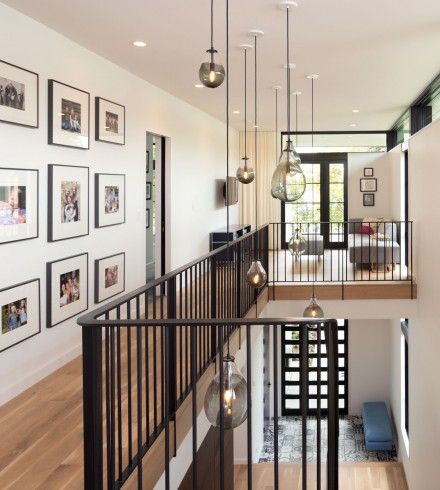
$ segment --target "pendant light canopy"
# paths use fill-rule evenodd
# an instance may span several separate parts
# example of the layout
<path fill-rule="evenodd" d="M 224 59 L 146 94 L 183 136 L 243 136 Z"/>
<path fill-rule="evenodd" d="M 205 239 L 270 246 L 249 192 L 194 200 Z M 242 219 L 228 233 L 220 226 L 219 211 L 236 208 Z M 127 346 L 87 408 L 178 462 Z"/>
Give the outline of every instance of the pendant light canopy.
<path fill-rule="evenodd" d="M 250 166 L 249 158 L 247 155 L 247 50 L 252 49 L 252 45 L 244 45 L 240 46 L 244 49 L 244 118 L 245 122 L 244 127 L 244 156 L 242 159 L 242 166 L 239 167 L 237 171 L 236 176 L 239 182 L 243 184 L 248 184 L 254 181 L 255 176 L 255 172 L 251 165 Z"/>
<path fill-rule="evenodd" d="M 290 85 L 291 71 L 290 55 L 289 18 L 289 9 L 297 6 L 296 2 L 285 0 L 279 6 L 286 9 L 287 13 L 287 61 L 286 65 L 287 79 L 287 113 L 288 139 L 279 159 L 279 161 L 271 180 L 271 193 L 273 197 L 285 202 L 292 202 L 296 201 L 304 194 L 306 186 L 306 179 L 301 167 L 301 160 L 290 138 L 290 101 L 291 89 Z"/>
<path fill-rule="evenodd" d="M 223 386 L 220 385 L 220 376 L 219 371 L 211 382 L 206 392 L 204 402 L 204 407 L 206 415 L 210 423 L 215 427 L 220 427 L 220 420 L 221 410 L 223 410 L 224 422 L 224 429 L 232 429 L 237 427 L 243 423 L 247 417 L 247 382 L 237 367 L 234 361 L 234 357 L 228 355 L 223 358 Z M 222 393 L 222 402 L 220 407 L 220 393 Z"/>
<path fill-rule="evenodd" d="M 199 70 L 199 76 L 201 83 L 205 86 L 209 88 L 216 88 L 222 84 L 224 80 L 225 76 L 225 70 L 223 65 L 215 63 L 215 55 L 218 51 L 214 49 L 213 42 L 213 0 L 211 0 L 211 47 L 205 52 L 209 53 L 210 57 L 209 61 L 202 63 Z"/>

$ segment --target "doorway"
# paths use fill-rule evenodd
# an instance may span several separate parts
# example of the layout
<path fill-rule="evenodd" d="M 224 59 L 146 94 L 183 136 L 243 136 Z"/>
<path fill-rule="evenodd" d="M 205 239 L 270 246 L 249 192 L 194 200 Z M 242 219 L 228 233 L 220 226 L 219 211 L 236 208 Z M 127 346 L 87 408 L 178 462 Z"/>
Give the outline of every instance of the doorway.
<path fill-rule="evenodd" d="M 293 232 L 292 222 L 299 225 L 306 224 L 302 230 L 307 234 L 318 234 L 323 236 L 325 249 L 338 249 L 347 248 L 348 230 L 344 223 L 348 220 L 347 203 L 348 186 L 347 181 L 347 153 L 324 153 L 320 154 L 301 154 L 301 165 L 306 178 L 306 190 L 300 199 L 292 203 L 282 203 L 281 216 L 282 223 L 286 223 L 282 228 L 282 246 L 286 248 Z"/>
<path fill-rule="evenodd" d="M 145 182 L 146 208 L 146 283 L 165 274 L 165 244 L 166 215 L 165 200 L 165 187 L 166 137 L 147 132 L 146 135 L 146 162 L 145 173 L 146 177 Z"/>

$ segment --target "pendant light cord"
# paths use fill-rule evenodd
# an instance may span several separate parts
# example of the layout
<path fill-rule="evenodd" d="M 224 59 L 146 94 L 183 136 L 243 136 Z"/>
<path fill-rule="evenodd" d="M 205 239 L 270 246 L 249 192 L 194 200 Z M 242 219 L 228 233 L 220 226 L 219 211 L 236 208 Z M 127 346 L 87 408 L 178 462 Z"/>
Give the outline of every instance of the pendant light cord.
<path fill-rule="evenodd" d="M 277 160 L 278 153 L 277 148 L 278 128 L 278 87 L 276 87 L 275 90 L 275 144 L 275 163 Z"/>
<path fill-rule="evenodd" d="M 226 190 L 227 212 L 227 263 L 229 263 L 230 257 L 230 238 L 229 234 L 230 228 L 229 195 L 229 186 L 228 182 L 229 172 L 229 0 L 226 0 L 226 153 Z M 231 318 L 232 298 L 232 288 L 230 288 L 230 294 L 228 312 L 228 317 Z M 227 334 L 227 354 L 229 357 L 230 349 L 229 333 Z M 223 339 L 221 339 L 222 343 Z"/>
<path fill-rule="evenodd" d="M 290 140 L 291 123 L 290 121 L 291 117 L 290 112 L 290 47 L 289 24 L 289 8 L 287 5 L 287 112 L 288 134 L 288 139 Z"/>
<path fill-rule="evenodd" d="M 312 84 L 311 91 L 311 108 L 312 114 L 311 113 L 312 134 L 312 150 L 313 152 L 314 142 L 314 79 L 312 76 L 311 80 Z M 316 259 L 314 259 L 314 270 L 312 286 L 312 295 L 314 299 L 315 297 L 315 291 L 316 269 Z"/>
<path fill-rule="evenodd" d="M 254 63 L 255 73 L 255 91 L 254 98 L 255 96 L 254 105 L 255 110 L 254 121 L 254 152 L 255 184 L 255 219 L 256 241 L 256 249 L 257 253 L 255 259 L 259 259 L 259 238 L 257 230 L 258 228 L 258 195 L 257 178 L 258 174 L 257 165 L 258 160 L 257 159 L 257 126 L 258 122 L 257 115 L 257 36 L 254 37 L 255 47 L 255 54 L 254 52 L 255 59 Z"/>
<path fill-rule="evenodd" d="M 245 121 L 244 130 L 244 169 L 247 170 L 247 50 L 245 47 L 244 52 L 244 68 L 245 66 L 244 81 L 245 86 L 244 89 L 244 117 Z"/>
<path fill-rule="evenodd" d="M 213 33 L 214 29 L 214 25 L 213 16 L 214 16 L 213 11 L 214 6 L 213 5 L 213 0 L 211 0 L 211 56 L 213 59 L 214 52 L 213 39 L 214 35 Z"/>
<path fill-rule="evenodd" d="M 295 96 L 295 129 L 296 133 L 295 144 L 298 148 L 298 93 L 296 93 Z"/>

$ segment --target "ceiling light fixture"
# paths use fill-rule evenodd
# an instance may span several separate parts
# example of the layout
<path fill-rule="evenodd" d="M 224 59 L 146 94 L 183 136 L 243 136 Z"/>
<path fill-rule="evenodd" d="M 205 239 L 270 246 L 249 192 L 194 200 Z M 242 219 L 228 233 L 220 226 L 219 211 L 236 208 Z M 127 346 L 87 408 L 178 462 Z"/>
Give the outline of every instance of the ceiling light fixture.
<path fill-rule="evenodd" d="M 353 128 L 357 126 L 355 123 L 353 123 L 349 125 L 351 126 L 349 127 L 353 127 Z"/>
<path fill-rule="evenodd" d="M 287 61 L 286 65 L 287 79 L 287 111 L 288 137 L 285 148 L 282 152 L 277 166 L 271 180 L 271 196 L 285 202 L 292 202 L 296 201 L 304 194 L 306 186 L 306 180 L 301 167 L 301 160 L 293 145 L 291 138 L 290 113 L 290 105 L 291 89 L 290 80 L 291 78 L 290 59 L 289 15 L 290 8 L 297 6 L 296 2 L 285 0 L 280 4 L 280 8 L 285 8 L 287 12 Z"/>
<path fill-rule="evenodd" d="M 131 44 L 133 44 L 133 46 L 138 47 L 146 47 L 146 42 L 142 41 L 135 41 Z"/>
<path fill-rule="evenodd" d="M 267 274 L 261 261 L 258 257 L 261 252 L 259 246 L 259 234 L 257 231 L 254 254 L 254 258 L 247 273 L 247 281 L 250 286 L 255 289 L 261 288 L 267 282 Z M 248 33 L 254 37 L 254 88 L 254 159 L 255 169 L 257 169 L 258 139 L 258 120 L 257 116 L 258 104 L 258 99 L 257 82 L 258 78 L 257 73 L 257 38 L 262 36 L 264 33 L 259 30 L 253 30 Z M 255 230 L 258 230 L 258 187 L 255 181 Z"/>
<path fill-rule="evenodd" d="M 215 63 L 214 56 L 218 51 L 214 49 L 213 42 L 213 33 L 214 29 L 213 14 L 213 0 L 211 0 L 211 44 L 210 48 L 206 52 L 210 54 L 210 60 L 201 64 L 199 71 L 199 77 L 204 86 L 211 88 L 216 88 L 222 84 L 224 80 L 225 76 L 225 70 L 223 65 Z"/>
<path fill-rule="evenodd" d="M 353 109 L 352 112 L 354 113 L 358 113 L 361 111 L 358 109 Z"/>
<path fill-rule="evenodd" d="M 247 50 L 253 47 L 248 45 L 243 45 L 244 53 L 244 155 L 242 159 L 243 165 L 238 168 L 237 171 L 236 176 L 239 182 L 243 184 L 249 184 L 254 181 L 255 175 L 255 171 L 249 163 L 249 158 L 247 152 Z"/>
<path fill-rule="evenodd" d="M 240 113 L 240 111 L 238 110 L 234 110 L 233 113 L 235 115 L 239 115 Z"/>

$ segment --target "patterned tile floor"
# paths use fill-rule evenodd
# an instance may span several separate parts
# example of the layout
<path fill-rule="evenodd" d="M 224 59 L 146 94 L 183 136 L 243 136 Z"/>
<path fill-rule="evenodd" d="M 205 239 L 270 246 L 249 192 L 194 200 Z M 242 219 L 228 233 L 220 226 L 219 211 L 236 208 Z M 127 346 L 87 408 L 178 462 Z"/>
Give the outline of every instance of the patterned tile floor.
<path fill-rule="evenodd" d="M 339 461 L 343 462 L 376 461 L 397 461 L 397 455 L 395 450 L 378 452 L 367 451 L 365 446 L 363 426 L 361 417 L 355 416 L 345 416 L 340 418 L 339 455 Z M 280 417 L 279 422 L 279 462 L 301 462 L 301 448 L 302 432 L 301 417 Z M 316 461 L 316 440 L 317 422 L 315 417 L 308 417 L 307 426 L 307 461 Z M 264 444 L 259 462 L 272 462 L 274 458 L 273 449 L 274 438 L 273 433 L 273 424 L 266 427 L 264 437 Z M 325 460 L 327 448 L 326 444 L 327 434 L 327 419 L 322 419 L 321 428 L 322 440 L 321 455 L 322 461 Z"/>

